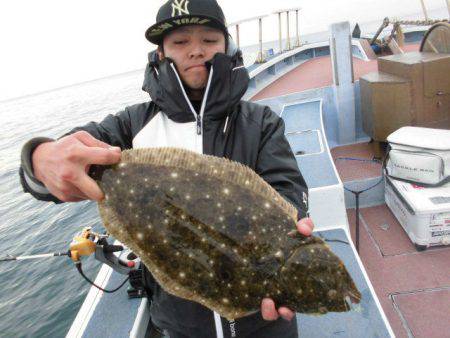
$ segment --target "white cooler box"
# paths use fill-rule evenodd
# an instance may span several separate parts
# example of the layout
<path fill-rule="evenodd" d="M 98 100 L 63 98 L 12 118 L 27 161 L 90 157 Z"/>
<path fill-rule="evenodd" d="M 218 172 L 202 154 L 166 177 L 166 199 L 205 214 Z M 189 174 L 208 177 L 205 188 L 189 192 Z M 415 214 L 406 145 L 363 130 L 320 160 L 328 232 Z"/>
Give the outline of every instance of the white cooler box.
<path fill-rule="evenodd" d="M 450 183 L 437 187 L 424 187 L 386 177 L 385 197 L 386 203 L 398 220 L 418 250 L 423 250 L 430 246 L 450 244 Z"/>
<path fill-rule="evenodd" d="M 433 186 L 437 186 L 444 183 L 450 179 L 450 130 L 425 128 L 419 127 L 403 127 L 388 136 L 387 140 L 391 147 L 386 168 L 387 174 L 391 177 Z"/>

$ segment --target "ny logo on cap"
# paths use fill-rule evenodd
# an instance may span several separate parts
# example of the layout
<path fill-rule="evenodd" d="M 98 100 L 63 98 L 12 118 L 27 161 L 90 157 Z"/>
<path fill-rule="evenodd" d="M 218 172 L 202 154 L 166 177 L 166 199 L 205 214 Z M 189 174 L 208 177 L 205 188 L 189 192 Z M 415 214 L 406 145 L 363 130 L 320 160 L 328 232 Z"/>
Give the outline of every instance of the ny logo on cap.
<path fill-rule="evenodd" d="M 179 16 L 185 14 L 190 14 L 188 8 L 189 0 L 173 0 L 172 5 L 172 17 L 177 16 Z"/>

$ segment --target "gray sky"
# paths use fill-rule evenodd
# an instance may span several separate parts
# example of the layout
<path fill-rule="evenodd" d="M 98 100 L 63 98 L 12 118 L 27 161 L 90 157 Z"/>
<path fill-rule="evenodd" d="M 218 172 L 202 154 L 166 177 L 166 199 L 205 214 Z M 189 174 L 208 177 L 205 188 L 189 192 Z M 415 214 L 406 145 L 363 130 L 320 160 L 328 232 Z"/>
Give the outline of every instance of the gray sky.
<path fill-rule="evenodd" d="M 164 1 L 160 0 L 135 0 L 131 1 L 105 0 L 1 0 L 0 7 L 0 101 L 11 98 L 111 75 L 144 68 L 147 54 L 152 48 L 151 44 L 145 40 L 144 33 L 147 27 L 154 23 L 157 10 Z M 224 10 L 228 22 L 271 12 L 281 8 L 302 7 L 300 26 L 301 32 L 325 31 L 330 23 L 345 20 L 362 22 L 376 20 L 387 16 L 394 17 L 421 11 L 420 0 L 280 0 L 276 1 L 248 0 L 218 0 Z M 242 45 L 257 43 L 256 22 L 242 27 L 241 40 Z M 264 34 L 265 40 L 273 40 L 277 38 L 277 26 L 273 16 L 265 25 Z M 445 0 L 425 0 L 429 9 L 445 7 Z"/>

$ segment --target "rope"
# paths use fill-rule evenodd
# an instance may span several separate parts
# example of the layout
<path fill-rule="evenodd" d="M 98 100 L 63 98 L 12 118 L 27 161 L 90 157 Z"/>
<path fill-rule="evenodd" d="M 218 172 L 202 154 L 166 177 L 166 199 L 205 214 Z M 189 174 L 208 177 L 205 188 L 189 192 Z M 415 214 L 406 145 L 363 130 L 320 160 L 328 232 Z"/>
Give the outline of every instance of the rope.
<path fill-rule="evenodd" d="M 425 26 L 429 26 L 433 25 L 437 23 L 444 22 L 449 22 L 449 20 L 447 19 L 436 19 L 434 20 L 390 20 L 390 23 L 395 24 L 406 25 Z"/>

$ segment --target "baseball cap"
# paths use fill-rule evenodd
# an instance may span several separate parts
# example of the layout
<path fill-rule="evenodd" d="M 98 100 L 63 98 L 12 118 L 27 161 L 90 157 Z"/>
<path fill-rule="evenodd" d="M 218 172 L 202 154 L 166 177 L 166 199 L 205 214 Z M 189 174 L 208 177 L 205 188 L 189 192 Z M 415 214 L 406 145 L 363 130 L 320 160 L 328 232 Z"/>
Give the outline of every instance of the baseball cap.
<path fill-rule="evenodd" d="M 155 24 L 148 28 L 145 34 L 147 40 L 155 44 L 160 45 L 165 35 L 181 26 L 192 25 L 204 25 L 218 29 L 224 32 L 224 36 L 228 36 L 227 26 L 224 14 L 216 0 L 169 0 L 158 11 Z"/>

